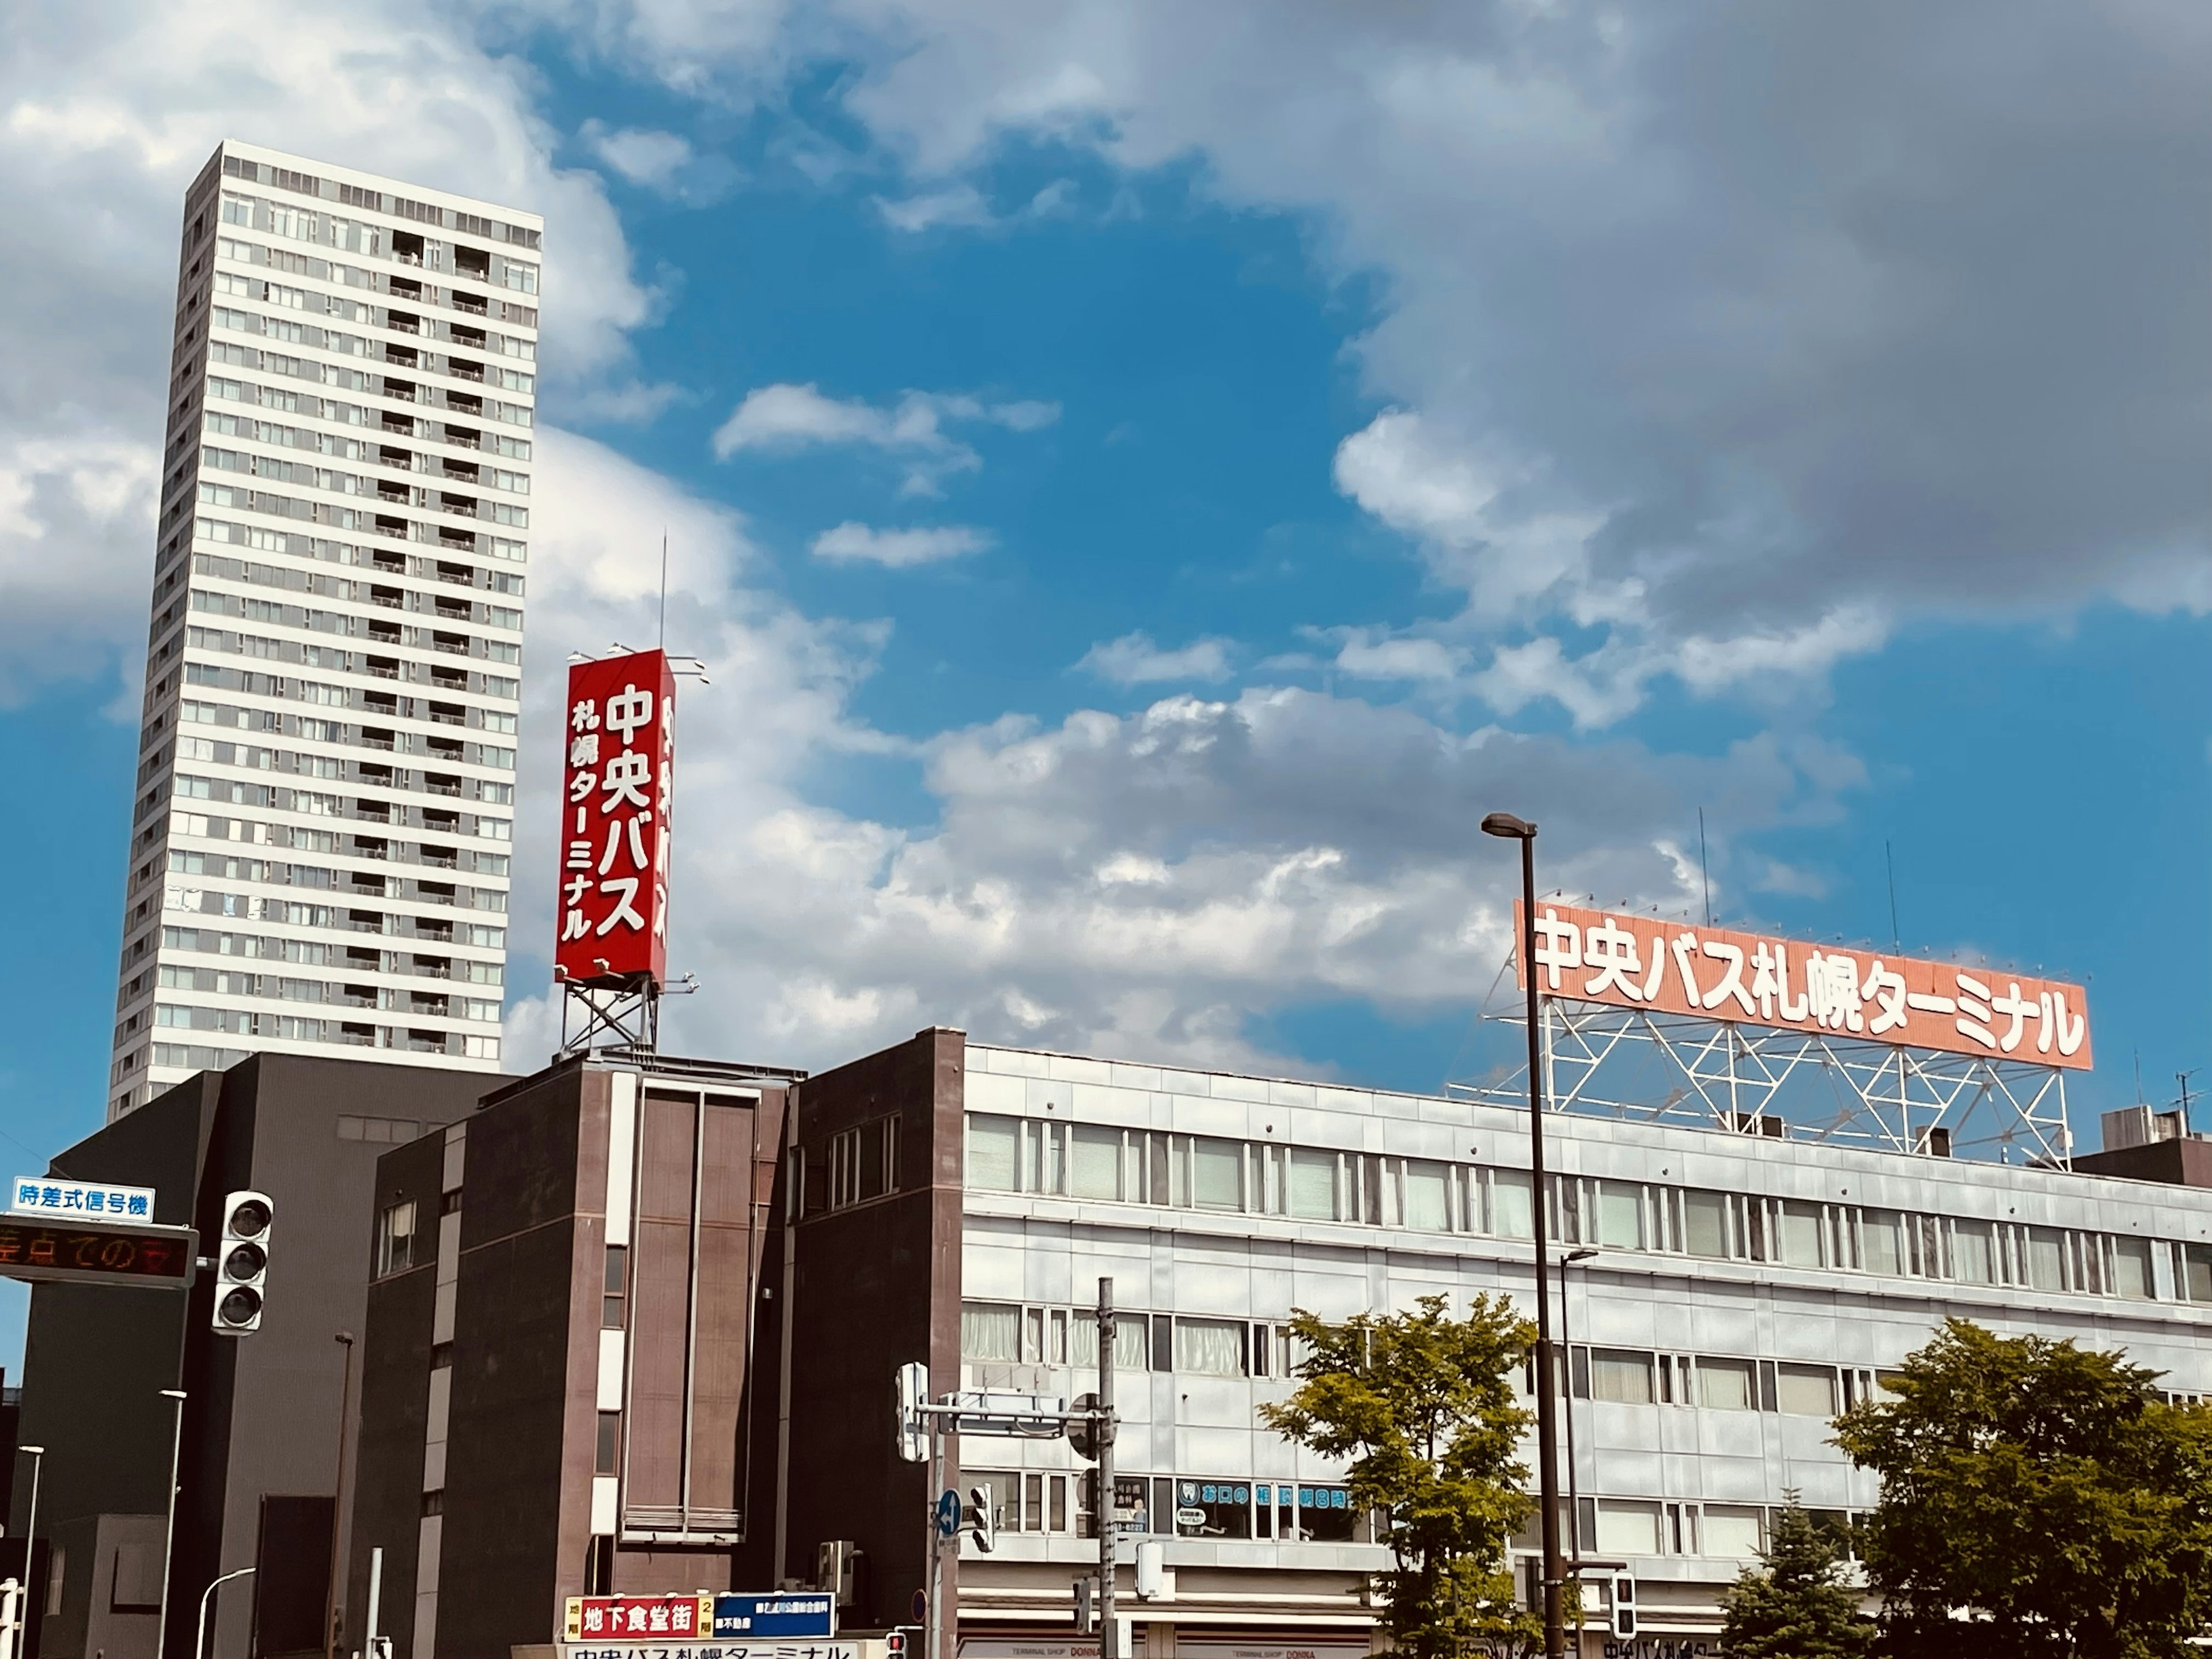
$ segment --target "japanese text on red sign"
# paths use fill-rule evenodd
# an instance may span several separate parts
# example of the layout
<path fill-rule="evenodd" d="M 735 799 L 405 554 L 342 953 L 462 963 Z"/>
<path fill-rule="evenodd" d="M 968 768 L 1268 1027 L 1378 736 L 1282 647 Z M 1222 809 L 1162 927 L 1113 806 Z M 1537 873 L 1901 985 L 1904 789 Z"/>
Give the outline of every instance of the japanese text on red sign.
<path fill-rule="evenodd" d="M 2084 994 L 2080 986 L 1993 970 L 1668 922 L 1557 904 L 1538 905 L 1533 953 L 1540 993 L 1570 999 L 1996 1058 L 2086 1070 L 2092 1065 Z M 1516 902 L 1516 937 L 1522 937 L 1523 908 Z"/>
<path fill-rule="evenodd" d="M 657 982 L 665 977 L 667 872 L 672 799 L 673 683 L 663 653 L 656 651 L 572 665 L 563 731 L 566 749 L 556 969 L 566 980 L 593 981 L 647 974 Z"/>

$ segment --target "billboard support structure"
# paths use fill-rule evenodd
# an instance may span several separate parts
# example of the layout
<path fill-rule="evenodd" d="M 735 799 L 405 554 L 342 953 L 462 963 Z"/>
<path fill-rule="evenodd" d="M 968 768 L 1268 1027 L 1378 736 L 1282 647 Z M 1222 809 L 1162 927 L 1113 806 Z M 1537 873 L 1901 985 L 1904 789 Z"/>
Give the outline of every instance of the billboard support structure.
<path fill-rule="evenodd" d="M 660 987 L 648 976 L 634 984 L 563 981 L 561 1057 L 605 1049 L 649 1055 L 657 1050 Z"/>
<path fill-rule="evenodd" d="M 2063 1071 L 2033 1062 L 1868 1041 L 1838 1033 L 1796 1030 L 1547 995 L 1540 1000 L 1540 1032 L 1550 1109 L 1750 1134 L 1785 1133 L 1796 1139 L 1911 1154 L 1993 1147 L 2002 1160 L 2063 1164 L 2071 1154 Z M 1519 1106 L 1526 1102 L 1525 1065 L 1480 1084 L 1448 1083 L 1449 1091 L 1492 1104 Z M 1506 1024 L 1526 1024 L 1516 1012 L 1491 1016 Z M 1648 1062 L 1656 1060 L 1662 1080 L 1651 1079 Z"/>

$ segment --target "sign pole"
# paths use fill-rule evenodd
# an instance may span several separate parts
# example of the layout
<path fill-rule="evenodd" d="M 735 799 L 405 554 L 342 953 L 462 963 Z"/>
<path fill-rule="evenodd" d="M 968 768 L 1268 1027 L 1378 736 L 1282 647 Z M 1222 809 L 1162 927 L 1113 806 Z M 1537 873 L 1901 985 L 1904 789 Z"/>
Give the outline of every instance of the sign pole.
<path fill-rule="evenodd" d="M 939 1529 L 937 1510 L 938 1495 L 945 1489 L 942 1419 L 933 1414 L 927 1418 L 930 1449 L 928 1486 L 926 1493 L 926 1533 L 929 1566 L 925 1650 L 927 1659 L 942 1659 L 942 1599 L 945 1541 Z"/>
<path fill-rule="evenodd" d="M 1112 1277 L 1102 1276 L 1098 1282 L 1099 1409 L 1097 1522 L 1100 1541 L 1100 1659 L 1122 1659 L 1115 1613 L 1118 1535 L 1114 1454 L 1114 1344 L 1115 1329 Z"/>

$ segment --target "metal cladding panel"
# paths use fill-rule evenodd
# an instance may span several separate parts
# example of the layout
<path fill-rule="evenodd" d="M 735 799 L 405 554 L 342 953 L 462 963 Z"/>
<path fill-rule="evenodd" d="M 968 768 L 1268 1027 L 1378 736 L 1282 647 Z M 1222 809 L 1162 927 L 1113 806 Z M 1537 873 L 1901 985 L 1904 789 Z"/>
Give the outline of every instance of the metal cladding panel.
<path fill-rule="evenodd" d="M 673 677 L 664 653 L 656 650 L 574 665 L 569 672 L 560 845 L 562 850 L 556 976 L 574 982 L 664 981 L 665 973 L 667 890 L 674 734 Z"/>

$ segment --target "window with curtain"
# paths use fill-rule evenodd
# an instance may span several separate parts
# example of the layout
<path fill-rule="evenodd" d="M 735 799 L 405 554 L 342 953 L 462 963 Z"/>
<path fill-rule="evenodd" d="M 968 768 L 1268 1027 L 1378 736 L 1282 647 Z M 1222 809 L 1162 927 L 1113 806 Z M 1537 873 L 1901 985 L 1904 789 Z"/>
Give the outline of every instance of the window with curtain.
<path fill-rule="evenodd" d="M 1705 1556 L 1750 1559 L 1757 1557 L 1763 1542 L 1761 1511 L 1755 1508 L 1706 1504 L 1703 1508 L 1700 1552 Z"/>
<path fill-rule="evenodd" d="M 974 1114 L 967 1117 L 965 1185 L 976 1190 L 1013 1191 L 1018 1188 L 1019 1120 L 1011 1118 Z"/>
<path fill-rule="evenodd" d="M 1777 1368 L 1777 1404 L 1780 1413 L 1828 1419 L 1837 1414 L 1835 1371 L 1826 1367 L 1784 1364 Z"/>
<path fill-rule="evenodd" d="M 2192 1302 L 2212 1302 L 2212 1246 L 2202 1245 L 2185 1246 L 2183 1284 L 2185 1293 Z"/>
<path fill-rule="evenodd" d="M 1595 1400 L 1625 1403 L 1650 1404 L 1655 1401 L 1652 1358 L 1650 1355 L 1626 1351 L 1593 1349 L 1589 1357 L 1591 1395 Z"/>
<path fill-rule="evenodd" d="M 1746 1411 L 1754 1408 L 1754 1374 L 1752 1361 L 1701 1358 L 1697 1362 L 1697 1404 L 1710 1409 Z"/>
<path fill-rule="evenodd" d="M 1074 1197 L 1111 1200 L 1121 1198 L 1122 1134 L 1120 1129 L 1089 1125 L 1073 1126 L 1070 1164 L 1070 1193 Z"/>
<path fill-rule="evenodd" d="M 1596 1504 L 1595 1547 L 1601 1555 L 1645 1556 L 1659 1553 L 1661 1511 L 1659 1504 L 1601 1499 Z"/>
<path fill-rule="evenodd" d="M 1638 1185 L 1615 1182 L 1599 1182 L 1596 1199 L 1595 1243 L 1607 1247 L 1634 1249 L 1643 1249 L 1642 1188 Z"/>
<path fill-rule="evenodd" d="M 1236 1210 L 1243 1208 L 1241 1178 L 1243 1159 L 1241 1142 L 1199 1136 L 1191 1142 L 1192 1200 L 1195 1207 L 1221 1210 Z"/>
<path fill-rule="evenodd" d="M 2150 1241 L 2138 1238 L 2116 1238 L 2112 1241 L 2112 1291 L 2118 1297 L 2145 1300 L 2154 1295 Z"/>
<path fill-rule="evenodd" d="M 1958 1221 L 1954 1224 L 1952 1244 L 1954 1275 L 1960 1282 L 1987 1285 L 1996 1281 L 1994 1231 L 1990 1224 L 1984 1222 Z"/>
<path fill-rule="evenodd" d="M 1115 1370 L 1143 1371 L 1148 1369 L 1147 1340 L 1146 1315 L 1123 1313 L 1117 1316 L 1114 1350 Z M 1098 1333 L 1095 1316 L 1087 1316 L 1085 1310 L 1074 1310 L 1068 1330 L 1069 1364 L 1073 1370 L 1096 1374 L 1098 1363 Z"/>
<path fill-rule="evenodd" d="M 1449 1229 L 1449 1170 L 1445 1164 L 1408 1159 L 1404 1165 L 1404 1224 L 1410 1229 L 1440 1231 Z"/>
<path fill-rule="evenodd" d="M 963 1301 L 961 1317 L 961 1352 L 963 1361 L 1018 1363 L 1020 1356 L 1020 1307 L 1014 1305 Z"/>
<path fill-rule="evenodd" d="M 1246 1344 L 1247 1328 L 1242 1322 L 1181 1317 L 1174 1320 L 1172 1344 L 1174 1368 L 1178 1372 L 1218 1376 L 1241 1376 L 1247 1374 Z"/>
<path fill-rule="evenodd" d="M 1289 1213 L 1301 1218 L 1332 1220 L 1337 1218 L 1337 1155 L 1332 1152 L 1293 1148 L 1290 1152 Z"/>
<path fill-rule="evenodd" d="M 1822 1265 L 1821 1233 L 1822 1210 L 1820 1205 L 1787 1200 L 1780 1206 L 1779 1237 L 1781 1260 L 1784 1265 L 1816 1267 Z"/>
<path fill-rule="evenodd" d="M 1861 1231 L 1863 1259 L 1868 1272 L 1900 1277 L 1907 1272 L 1905 1244 L 1901 1217 L 1892 1212 L 1869 1210 L 1863 1212 Z"/>
<path fill-rule="evenodd" d="M 1689 1255 L 1712 1259 L 1725 1259 L 1728 1255 L 1727 1200 L 1722 1194 L 1692 1191 L 1684 1194 L 1684 1248 Z"/>
<path fill-rule="evenodd" d="M 1492 1172 L 1491 1195 L 1491 1232 L 1498 1237 L 1526 1239 L 1534 1237 L 1532 1187 L 1529 1176 L 1523 1171 L 1498 1170 Z"/>
<path fill-rule="evenodd" d="M 2064 1237 L 2055 1229 L 2033 1228 L 2027 1231 L 2026 1255 L 2029 1280 L 2033 1288 L 2045 1291 L 2064 1291 L 2066 1287 Z"/>

